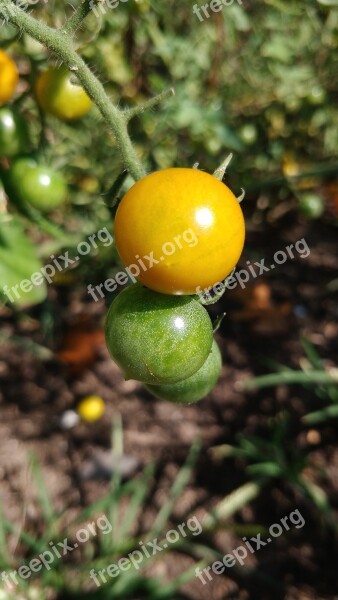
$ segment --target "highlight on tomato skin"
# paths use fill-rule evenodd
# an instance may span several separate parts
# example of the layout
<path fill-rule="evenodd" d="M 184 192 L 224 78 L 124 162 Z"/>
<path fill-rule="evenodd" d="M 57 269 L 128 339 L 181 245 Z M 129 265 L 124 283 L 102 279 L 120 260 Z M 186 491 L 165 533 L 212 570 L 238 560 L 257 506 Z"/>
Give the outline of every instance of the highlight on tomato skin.
<path fill-rule="evenodd" d="M 29 136 L 27 124 L 22 116 L 15 107 L 9 106 L 0 107 L 0 158 L 12 158 L 24 152 L 26 152 L 29 147 Z"/>
<path fill-rule="evenodd" d="M 220 374 L 222 366 L 222 357 L 218 345 L 214 339 L 211 350 L 205 362 L 197 372 L 188 378 L 173 384 L 151 385 L 145 385 L 146 389 L 159 399 L 181 404 L 190 404 L 198 402 L 206 396 L 213 389 L 216 384 Z"/>
<path fill-rule="evenodd" d="M 140 265 L 143 258 L 151 256 L 155 259 L 150 268 L 142 268 L 136 277 L 138 281 L 157 292 L 176 295 L 185 294 L 191 295 L 224 280 L 237 264 L 244 245 L 245 225 L 242 210 L 236 198 L 229 188 L 210 174 L 195 169 L 183 168 L 169 168 L 149 174 L 132 186 L 122 199 L 117 209 L 114 228 L 117 251 L 125 266 Z"/>
<path fill-rule="evenodd" d="M 118 295 L 111 305 L 106 318 L 105 330 L 107 347 L 113 359 L 124 372 L 126 379 L 136 379 L 142 382 L 151 384 L 172 383 L 185 379 L 197 371 L 204 363 L 208 356 L 212 346 L 213 336 L 212 324 L 208 313 L 200 303 L 188 296 L 177 297 L 158 293 L 134 283 Z"/>
<path fill-rule="evenodd" d="M 32 157 L 24 157 L 16 159 L 13 164 L 9 172 L 9 180 L 12 192 L 20 202 L 29 204 L 35 208 L 42 212 L 49 212 L 63 204 L 67 200 L 68 190 L 67 185 L 61 173 L 50 167 L 40 164 Z"/>

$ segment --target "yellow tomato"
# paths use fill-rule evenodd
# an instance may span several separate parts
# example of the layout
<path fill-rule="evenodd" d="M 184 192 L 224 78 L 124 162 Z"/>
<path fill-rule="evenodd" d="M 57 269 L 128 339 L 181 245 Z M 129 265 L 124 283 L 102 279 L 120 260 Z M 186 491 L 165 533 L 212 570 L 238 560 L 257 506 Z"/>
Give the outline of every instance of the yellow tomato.
<path fill-rule="evenodd" d="M 8 102 L 12 97 L 14 93 L 17 84 L 18 78 L 18 72 L 16 64 L 13 60 L 7 53 L 0 49 L 0 104 L 4 104 Z"/>
<path fill-rule="evenodd" d="M 171 168 L 150 174 L 139 181 L 125 194 L 117 210 L 115 222 L 115 236 L 116 246 L 122 261 L 130 269 L 130 273 L 146 286 L 158 292 L 169 294 L 194 294 L 223 280 L 235 266 L 241 254 L 244 245 L 245 227 L 242 211 L 236 198 L 228 187 L 211 175 L 195 169 L 183 168 Z"/>
<path fill-rule="evenodd" d="M 83 421 L 92 422 L 99 420 L 103 414 L 105 410 L 105 404 L 102 398 L 98 396 L 89 396 L 81 400 L 77 408 L 77 412 Z"/>
<path fill-rule="evenodd" d="M 40 106 L 44 111 L 51 114 L 64 121 L 70 121 L 78 119 L 82 117 L 89 111 L 93 104 L 92 101 L 82 87 L 71 82 L 72 74 L 67 68 L 63 66 L 58 69 L 52 67 L 41 73 L 36 82 L 35 90 L 37 99 Z"/>

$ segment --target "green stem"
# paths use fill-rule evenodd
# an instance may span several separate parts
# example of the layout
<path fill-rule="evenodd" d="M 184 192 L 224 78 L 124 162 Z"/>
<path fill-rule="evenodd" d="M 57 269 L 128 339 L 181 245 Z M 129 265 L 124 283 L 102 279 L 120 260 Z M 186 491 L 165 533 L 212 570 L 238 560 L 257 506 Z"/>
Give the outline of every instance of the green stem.
<path fill-rule="evenodd" d="M 147 110 L 153 108 L 161 102 L 171 96 L 175 95 L 175 91 L 173 88 L 169 88 L 161 93 L 142 104 L 126 110 L 124 112 L 125 117 L 128 121 L 134 117 L 137 116 Z"/>
<path fill-rule="evenodd" d="M 221 521 L 226 520 L 248 503 L 254 500 L 260 493 L 265 483 L 263 480 L 256 482 L 248 482 L 232 492 L 227 496 L 209 513 L 207 513 L 202 522 L 203 531 L 212 530 Z"/>
<path fill-rule="evenodd" d="M 123 163 L 135 180 L 140 179 L 146 174 L 135 151 L 128 133 L 127 120 L 122 112 L 111 103 L 101 83 L 74 49 L 71 37 L 65 29 L 56 30 L 37 20 L 26 13 L 9 0 L 0 0 L 0 12 L 6 16 L 10 22 L 42 44 L 64 62 L 70 70 L 75 73 L 86 91 L 98 108 L 109 127 L 113 130 L 117 144 L 121 153 Z M 74 20 L 73 26 L 79 23 L 79 15 Z"/>
<path fill-rule="evenodd" d="M 305 385 L 309 383 L 326 385 L 334 383 L 338 383 L 338 371 L 330 372 L 314 370 L 312 371 L 287 371 L 260 376 L 244 382 L 240 384 L 241 389 L 245 389 L 260 388 L 284 384 L 301 384 Z"/>
<path fill-rule="evenodd" d="M 66 24 L 63 29 L 66 34 L 70 35 L 74 34 L 82 22 L 87 16 L 91 11 L 91 0 L 84 0 L 80 5 L 74 12 L 72 16 L 68 20 Z"/>

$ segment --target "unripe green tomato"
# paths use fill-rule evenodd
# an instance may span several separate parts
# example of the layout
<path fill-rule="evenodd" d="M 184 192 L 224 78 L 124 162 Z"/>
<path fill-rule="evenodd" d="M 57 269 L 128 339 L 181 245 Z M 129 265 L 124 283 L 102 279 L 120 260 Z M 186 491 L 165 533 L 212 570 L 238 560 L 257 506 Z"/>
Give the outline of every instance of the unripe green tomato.
<path fill-rule="evenodd" d="M 9 173 L 11 188 L 13 192 L 19 201 L 29 204 L 42 212 L 48 212 L 64 203 L 67 197 L 67 186 L 63 178 L 58 172 L 51 168 L 43 165 L 37 165 L 35 159 L 25 158 L 19 158 L 13 165 Z"/>
<path fill-rule="evenodd" d="M 83 88 L 72 81 L 73 74 L 64 65 L 59 68 L 50 67 L 45 71 L 40 74 L 36 82 L 35 90 L 37 99 L 40 106 L 44 111 L 53 115 L 63 121 L 73 121 L 79 119 L 89 112 L 93 105 L 93 103 Z"/>
<path fill-rule="evenodd" d="M 29 142 L 28 129 L 25 121 L 19 112 L 18 112 L 13 108 L 8 106 L 0 108 L 0 157 L 5 157 L 10 158 L 28 150 Z"/>
<path fill-rule="evenodd" d="M 322 198 L 314 193 L 307 193 L 303 194 L 299 200 L 299 210 L 306 216 L 311 219 L 316 219 L 322 216 L 325 209 L 325 206 Z"/>
<path fill-rule="evenodd" d="M 245 144 L 250 145 L 254 143 L 257 139 L 257 130 L 254 124 L 246 124 L 241 127 L 241 128 L 239 132 L 239 135 L 242 140 Z"/>
<path fill-rule="evenodd" d="M 19 186 L 22 178 L 28 170 L 37 166 L 37 161 L 34 157 L 30 156 L 18 156 L 13 162 L 10 169 L 9 174 L 10 180 L 12 185 L 16 185 Z"/>
<path fill-rule="evenodd" d="M 213 334 L 211 321 L 205 308 L 197 301 L 187 296 L 171 296 L 158 293 L 134 283 L 119 294 L 112 304 L 108 312 L 105 326 L 107 347 L 112 357 L 124 372 L 126 379 L 136 379 L 149 384 L 173 383 L 189 377 L 201 367 L 207 358 L 212 346 Z"/>
<path fill-rule="evenodd" d="M 167 400 L 175 403 L 188 404 L 197 402 L 206 396 L 214 387 L 220 375 L 222 364 L 222 357 L 217 343 L 213 341 L 211 352 L 203 365 L 198 371 L 188 378 L 173 384 L 151 385 L 146 385 L 146 388 L 155 396 L 160 399 Z"/>

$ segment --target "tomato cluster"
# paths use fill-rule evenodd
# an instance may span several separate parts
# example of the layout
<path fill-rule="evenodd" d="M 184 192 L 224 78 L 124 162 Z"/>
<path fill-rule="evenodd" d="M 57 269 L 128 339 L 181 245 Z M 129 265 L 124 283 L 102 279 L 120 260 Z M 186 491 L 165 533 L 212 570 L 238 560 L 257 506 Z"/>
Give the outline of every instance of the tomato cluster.
<path fill-rule="evenodd" d="M 196 296 L 201 290 L 222 282 L 238 261 L 244 242 L 244 220 L 238 201 L 228 187 L 216 178 L 196 169 L 174 168 L 152 173 L 140 180 L 125 194 L 117 209 L 114 228 L 116 248 L 131 277 L 137 268 L 135 277 L 138 281 L 120 293 L 110 307 L 106 321 L 106 338 L 109 352 L 127 377 L 141 380 L 155 396 L 176 402 L 187 403 L 198 401 L 212 389 L 218 379 L 221 368 L 220 350 L 213 338 L 213 326 L 207 311 Z M 18 80 L 18 70 L 14 60 L 0 50 L 0 170 L 6 192 L 20 209 L 33 209 L 43 212 L 52 210 L 64 203 L 67 197 L 67 186 L 61 174 L 43 162 L 31 142 L 27 123 L 14 104 L 8 104 L 13 98 Z M 34 85 L 34 94 L 40 110 L 66 122 L 81 118 L 92 108 L 92 101 L 67 68 L 50 67 L 38 75 Z"/>
<path fill-rule="evenodd" d="M 193 169 L 174 168 L 153 173 L 140 180 L 126 193 L 118 207 L 115 220 L 115 235 L 116 247 L 124 265 L 133 273 L 132 266 L 142 265 L 137 276 L 138 281 L 119 294 L 110 307 L 106 321 L 106 342 L 112 357 L 122 369 L 126 377 L 141 380 L 156 397 L 180 403 L 191 403 L 200 400 L 214 387 L 221 371 L 221 355 L 213 336 L 212 323 L 206 310 L 195 296 L 200 290 L 222 281 L 237 263 L 244 244 L 244 219 L 237 199 L 224 184 L 209 174 Z"/>
<path fill-rule="evenodd" d="M 38 156 L 26 156 L 32 149 L 28 127 L 27 123 L 15 105 L 7 103 L 13 99 L 18 81 L 18 69 L 15 62 L 7 53 L 0 49 L 0 159 L 5 159 L 4 168 L 1 164 L 1 176 L 6 191 L 13 202 L 21 206 L 28 205 L 42 212 L 49 212 L 65 202 L 67 195 L 67 186 L 62 175 L 51 167 L 46 165 Z M 50 67 L 39 75 L 35 83 L 35 94 L 37 102 L 42 110 L 64 121 L 72 121 L 80 118 L 86 114 L 92 106 L 92 102 L 84 90 L 72 80 L 73 75 L 64 67 L 56 68 Z"/>

